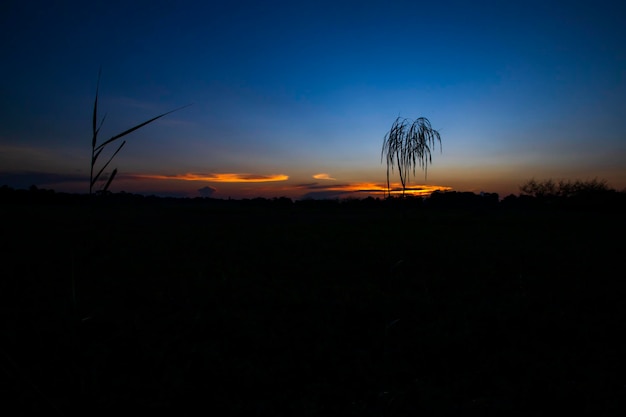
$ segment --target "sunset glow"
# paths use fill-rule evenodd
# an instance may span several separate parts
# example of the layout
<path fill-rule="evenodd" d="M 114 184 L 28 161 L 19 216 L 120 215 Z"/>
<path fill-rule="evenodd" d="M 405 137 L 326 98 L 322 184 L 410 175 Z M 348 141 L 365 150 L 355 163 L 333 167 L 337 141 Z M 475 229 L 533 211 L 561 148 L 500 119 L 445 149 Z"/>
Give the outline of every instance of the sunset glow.
<path fill-rule="evenodd" d="M 530 179 L 578 180 L 603 179 L 615 190 L 626 190 L 626 84 L 623 73 L 626 42 L 624 7 L 597 7 L 592 3 L 558 0 L 521 5 L 515 2 L 381 1 L 354 2 L 321 0 L 313 2 L 193 1 L 180 3 L 94 2 L 39 2 L 35 14 L 29 2 L 10 2 L 2 9 L 3 53 L 0 124 L 0 185 L 26 189 L 32 185 L 61 192 L 89 192 L 94 160 L 89 155 L 94 127 L 107 114 L 96 143 L 117 137 L 95 162 L 95 172 L 106 165 L 101 180 L 117 170 L 108 191 L 168 196 L 208 195 L 214 198 L 292 197 L 329 198 L 384 196 L 388 170 L 380 150 L 395 120 L 426 118 L 442 139 L 433 150 L 426 172 L 418 165 L 411 181 L 446 185 L 411 185 L 403 194 L 427 196 L 434 190 L 497 193 L 502 197 L 520 193 L 520 186 Z M 401 184 L 393 184 L 391 195 L 402 195 Z M 397 170 L 391 170 L 390 180 L 401 182 Z"/>
<path fill-rule="evenodd" d="M 154 190 L 163 189 L 169 189 L 178 181 L 182 186 L 186 183 L 200 183 L 196 185 L 184 186 L 184 193 L 188 196 L 200 195 L 218 198 L 225 198 L 236 194 L 246 198 L 258 196 L 268 198 L 279 196 L 284 196 L 295 199 L 308 198 L 348 198 L 383 197 L 388 194 L 387 184 L 380 182 L 337 182 L 337 180 L 300 183 L 290 180 L 288 175 L 263 176 L 259 175 L 228 173 L 230 174 L 209 174 L 189 173 L 177 175 L 148 175 L 144 174 L 124 175 L 120 178 L 120 186 L 127 190 L 137 190 L 142 184 L 151 183 Z M 417 184 L 409 187 L 404 191 L 405 195 L 426 197 L 435 191 L 449 191 L 453 189 L 449 186 Z M 402 195 L 402 188 L 400 182 L 391 184 L 390 194 L 396 196 Z M 207 186 L 211 183 L 219 183 L 222 185 Z"/>
<path fill-rule="evenodd" d="M 386 184 L 378 183 L 360 182 L 352 183 L 334 184 L 330 185 L 314 183 L 315 184 L 305 184 L 297 185 L 294 187 L 320 193 L 333 193 L 338 197 L 347 197 L 351 195 L 358 196 L 377 196 L 381 197 L 387 195 L 388 191 Z M 404 195 L 421 196 L 427 196 L 436 191 L 450 191 L 453 187 L 434 185 L 415 185 L 406 189 Z M 402 195 L 402 189 L 399 183 L 391 184 L 390 195 Z"/>
<path fill-rule="evenodd" d="M 260 175 L 244 173 L 186 173 L 188 174 L 166 175 L 140 175 L 135 177 L 147 179 L 174 180 L 193 181 L 216 182 L 239 183 L 256 183 L 269 182 L 284 181 L 290 178 L 286 175 L 281 174 L 265 175 Z"/>

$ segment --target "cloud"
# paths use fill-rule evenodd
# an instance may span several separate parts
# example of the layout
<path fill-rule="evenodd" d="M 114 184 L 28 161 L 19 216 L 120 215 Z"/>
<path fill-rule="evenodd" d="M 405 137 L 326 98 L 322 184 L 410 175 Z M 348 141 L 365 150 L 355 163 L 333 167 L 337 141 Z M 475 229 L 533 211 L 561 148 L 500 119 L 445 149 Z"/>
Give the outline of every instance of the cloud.
<path fill-rule="evenodd" d="M 287 175 L 281 174 L 261 175 L 245 173 L 185 173 L 187 174 L 163 175 L 138 175 L 137 178 L 151 179 L 174 180 L 194 181 L 217 182 L 242 183 L 254 183 L 267 182 L 284 181 L 290 178 Z"/>
<path fill-rule="evenodd" d="M 217 190 L 216 188 L 208 186 L 206 186 L 197 190 L 202 197 L 209 197 L 214 194 Z"/>
<path fill-rule="evenodd" d="M 330 177 L 330 175 L 326 173 L 317 173 L 319 174 L 314 174 L 313 177 L 314 179 L 329 180 L 337 180 L 334 178 Z"/>

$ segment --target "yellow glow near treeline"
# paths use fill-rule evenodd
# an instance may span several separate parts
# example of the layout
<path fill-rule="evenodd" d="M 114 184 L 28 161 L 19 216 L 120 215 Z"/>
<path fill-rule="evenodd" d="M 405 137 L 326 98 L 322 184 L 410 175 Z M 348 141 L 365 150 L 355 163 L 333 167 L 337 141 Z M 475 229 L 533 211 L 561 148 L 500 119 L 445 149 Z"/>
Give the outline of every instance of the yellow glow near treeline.
<path fill-rule="evenodd" d="M 427 196 L 431 194 L 436 191 L 448 191 L 452 190 L 452 187 L 444 186 L 427 185 L 423 185 L 423 186 L 407 188 L 404 193 L 405 195 L 422 196 Z M 402 189 L 395 188 L 391 190 L 391 195 L 402 195 Z"/>
<path fill-rule="evenodd" d="M 360 193 L 374 195 L 382 195 L 387 193 L 387 187 L 378 183 L 370 183 L 365 182 L 361 183 L 341 184 L 320 187 L 317 189 L 327 191 L 337 191 L 349 193 Z M 436 191 L 448 191 L 453 189 L 447 186 L 431 185 L 417 185 L 407 188 L 404 192 L 405 195 L 421 196 L 427 196 Z M 392 195 L 402 195 L 402 189 L 400 184 L 392 184 L 390 191 Z"/>

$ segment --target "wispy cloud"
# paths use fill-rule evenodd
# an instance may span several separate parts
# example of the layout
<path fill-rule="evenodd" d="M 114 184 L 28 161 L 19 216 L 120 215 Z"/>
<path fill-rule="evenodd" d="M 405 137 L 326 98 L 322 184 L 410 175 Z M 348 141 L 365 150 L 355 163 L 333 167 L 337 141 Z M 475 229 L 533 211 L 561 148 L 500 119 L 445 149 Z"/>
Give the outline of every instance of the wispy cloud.
<path fill-rule="evenodd" d="M 325 173 L 317 173 L 319 174 L 314 174 L 313 177 L 314 179 L 325 180 L 336 180 L 336 179 L 331 177 L 329 174 Z"/>
<path fill-rule="evenodd" d="M 249 183 L 272 182 L 289 180 L 288 175 L 280 174 L 263 175 L 244 173 L 185 173 L 187 174 L 163 175 L 136 175 L 137 178 L 164 180 L 202 181 L 209 182 Z"/>

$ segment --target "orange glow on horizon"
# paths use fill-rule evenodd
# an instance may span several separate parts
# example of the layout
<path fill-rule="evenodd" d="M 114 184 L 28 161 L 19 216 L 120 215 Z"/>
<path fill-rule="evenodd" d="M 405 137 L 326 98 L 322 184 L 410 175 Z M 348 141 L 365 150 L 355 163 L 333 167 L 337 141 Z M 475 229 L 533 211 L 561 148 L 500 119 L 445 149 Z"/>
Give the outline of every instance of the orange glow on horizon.
<path fill-rule="evenodd" d="M 188 173 L 184 174 L 164 175 L 138 174 L 121 176 L 120 180 L 144 182 L 144 184 L 152 182 L 151 192 L 157 189 L 180 192 L 183 187 L 187 193 L 193 194 L 198 191 L 190 189 L 192 183 L 220 183 L 224 185 L 214 188 L 212 194 L 220 196 L 238 196 L 242 197 L 261 196 L 265 197 L 286 196 L 297 198 L 304 196 L 315 196 L 312 198 L 345 198 L 386 197 L 388 193 L 387 184 L 383 182 L 340 182 L 324 173 L 316 174 L 319 181 L 308 183 L 293 183 L 288 175 L 280 174 L 263 175 L 244 173 Z M 449 191 L 454 188 L 448 186 L 415 184 L 408 187 L 404 190 L 404 195 L 427 197 L 435 191 Z M 401 183 L 391 183 L 389 192 L 393 196 L 398 196 L 403 194 Z M 177 182 L 181 186 L 172 186 L 171 181 Z M 129 189 L 138 188 L 127 183 Z M 161 186 L 156 184 L 162 182 Z"/>
<path fill-rule="evenodd" d="M 387 194 L 388 190 L 386 186 L 378 183 L 370 183 L 365 182 L 361 183 L 357 183 L 332 185 L 326 185 L 315 187 L 315 189 L 322 191 L 336 191 L 348 193 L 361 193 L 373 195 L 382 195 Z M 451 191 L 453 187 L 434 185 L 416 185 L 405 188 L 404 195 L 423 196 L 427 196 L 436 191 Z M 402 195 L 403 192 L 400 184 L 391 184 L 390 194 L 395 195 Z M 307 188 L 305 186 L 300 188 Z"/>
<path fill-rule="evenodd" d="M 404 192 L 405 195 L 422 196 L 428 196 L 436 191 L 451 191 L 452 187 L 447 186 L 429 185 L 421 185 L 407 188 Z M 401 195 L 404 193 L 399 185 L 391 188 L 390 193 L 393 195 Z M 384 192 L 388 192 L 386 188 L 384 188 Z"/>
<path fill-rule="evenodd" d="M 289 179 L 289 176 L 282 174 L 262 175 L 243 173 L 185 173 L 187 174 L 167 175 L 140 175 L 136 177 L 147 179 L 172 180 L 195 181 L 215 182 L 238 183 L 254 183 L 269 182 L 284 181 Z"/>

